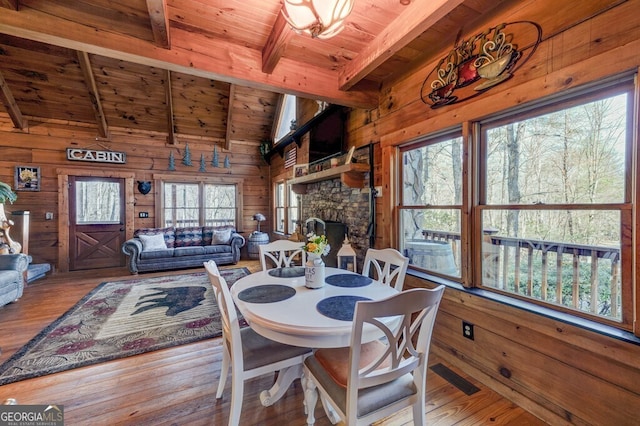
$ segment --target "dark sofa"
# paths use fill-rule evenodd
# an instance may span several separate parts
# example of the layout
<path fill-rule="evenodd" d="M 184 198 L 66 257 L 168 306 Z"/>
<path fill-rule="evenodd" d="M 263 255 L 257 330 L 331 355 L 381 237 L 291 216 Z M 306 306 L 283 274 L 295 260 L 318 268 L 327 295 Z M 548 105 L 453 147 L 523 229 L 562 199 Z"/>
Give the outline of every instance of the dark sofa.
<path fill-rule="evenodd" d="M 144 228 L 136 230 L 133 237 L 125 242 L 122 247 L 122 251 L 128 256 L 128 266 L 132 274 L 143 272 L 196 267 L 201 267 L 204 261 L 213 260 L 218 264 L 236 264 L 240 258 L 240 250 L 245 244 L 245 239 L 233 227 L 225 226 L 203 226 L 205 227 L 165 228 Z"/>

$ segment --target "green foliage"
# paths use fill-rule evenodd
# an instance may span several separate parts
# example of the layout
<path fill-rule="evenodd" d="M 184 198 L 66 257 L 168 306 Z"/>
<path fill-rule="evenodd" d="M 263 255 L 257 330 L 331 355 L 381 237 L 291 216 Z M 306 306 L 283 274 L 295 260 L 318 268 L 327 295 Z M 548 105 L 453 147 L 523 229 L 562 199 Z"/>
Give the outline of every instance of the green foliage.
<path fill-rule="evenodd" d="M 7 184 L 3 182 L 0 182 L 0 204 L 3 204 L 7 202 L 12 203 L 17 200 L 17 194 L 11 189 L 10 185 Z"/>
<path fill-rule="evenodd" d="M 561 271 L 561 300 L 557 300 L 556 296 L 557 282 L 556 258 L 550 254 L 547 264 L 547 283 L 546 298 L 543 297 L 542 282 L 543 267 L 540 257 L 534 257 L 532 271 L 532 290 L 530 295 L 526 291 L 528 267 L 526 260 L 521 262 L 519 272 L 520 284 L 517 292 L 515 288 L 515 274 L 513 270 L 508 271 L 506 290 L 519 294 L 524 294 L 533 298 L 560 305 L 574 308 L 584 312 L 591 312 L 592 294 L 591 282 L 592 278 L 592 264 L 584 259 L 578 263 L 578 277 L 577 292 L 578 306 L 573 307 L 574 285 L 573 265 L 570 257 L 563 259 Z M 601 259 L 598 263 L 598 271 L 594 282 L 597 282 L 597 306 L 596 311 L 599 316 L 612 317 L 611 307 L 612 303 L 611 296 L 612 291 L 611 286 L 612 281 L 611 262 Z M 620 294 L 621 290 L 619 287 L 616 293 Z M 619 281 L 616 285 L 620 286 Z"/>

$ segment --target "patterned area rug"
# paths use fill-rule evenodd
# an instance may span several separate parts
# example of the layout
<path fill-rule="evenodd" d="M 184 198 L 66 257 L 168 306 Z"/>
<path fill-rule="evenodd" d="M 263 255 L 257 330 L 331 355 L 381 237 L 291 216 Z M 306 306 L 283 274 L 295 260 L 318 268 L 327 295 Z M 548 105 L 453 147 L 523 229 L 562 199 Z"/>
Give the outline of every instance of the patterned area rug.
<path fill-rule="evenodd" d="M 205 272 L 108 282 L 99 285 L 62 316 L 48 326 L 4 363 L 0 367 L 0 385 L 98 363 L 220 336 L 221 332 L 219 314 L 209 280 Z M 222 275 L 230 285 L 240 278 L 250 273 L 247 267 L 221 270 Z"/>

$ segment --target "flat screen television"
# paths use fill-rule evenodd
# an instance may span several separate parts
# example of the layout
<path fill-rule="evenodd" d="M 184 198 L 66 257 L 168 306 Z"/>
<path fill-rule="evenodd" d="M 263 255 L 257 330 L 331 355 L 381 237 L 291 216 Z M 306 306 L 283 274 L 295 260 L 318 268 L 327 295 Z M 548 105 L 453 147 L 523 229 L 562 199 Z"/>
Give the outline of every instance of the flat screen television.
<path fill-rule="evenodd" d="M 314 123 L 309 132 L 309 162 L 313 163 L 317 161 L 343 153 L 345 145 L 345 126 L 346 112 L 345 108 L 338 106 L 333 106 L 323 112 L 321 117 Z"/>

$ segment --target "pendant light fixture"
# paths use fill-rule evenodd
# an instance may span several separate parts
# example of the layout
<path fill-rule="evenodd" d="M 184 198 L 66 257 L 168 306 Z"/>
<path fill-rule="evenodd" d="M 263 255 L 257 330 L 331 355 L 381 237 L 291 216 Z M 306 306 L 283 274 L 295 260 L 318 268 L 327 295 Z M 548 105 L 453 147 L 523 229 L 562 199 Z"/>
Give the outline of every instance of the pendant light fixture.
<path fill-rule="evenodd" d="M 354 0 L 284 0 L 284 6 L 282 10 L 283 15 L 289 24 L 299 33 L 305 33 L 310 35 L 314 38 L 327 39 L 337 35 L 344 27 L 344 21 L 349 15 L 353 8 Z"/>

